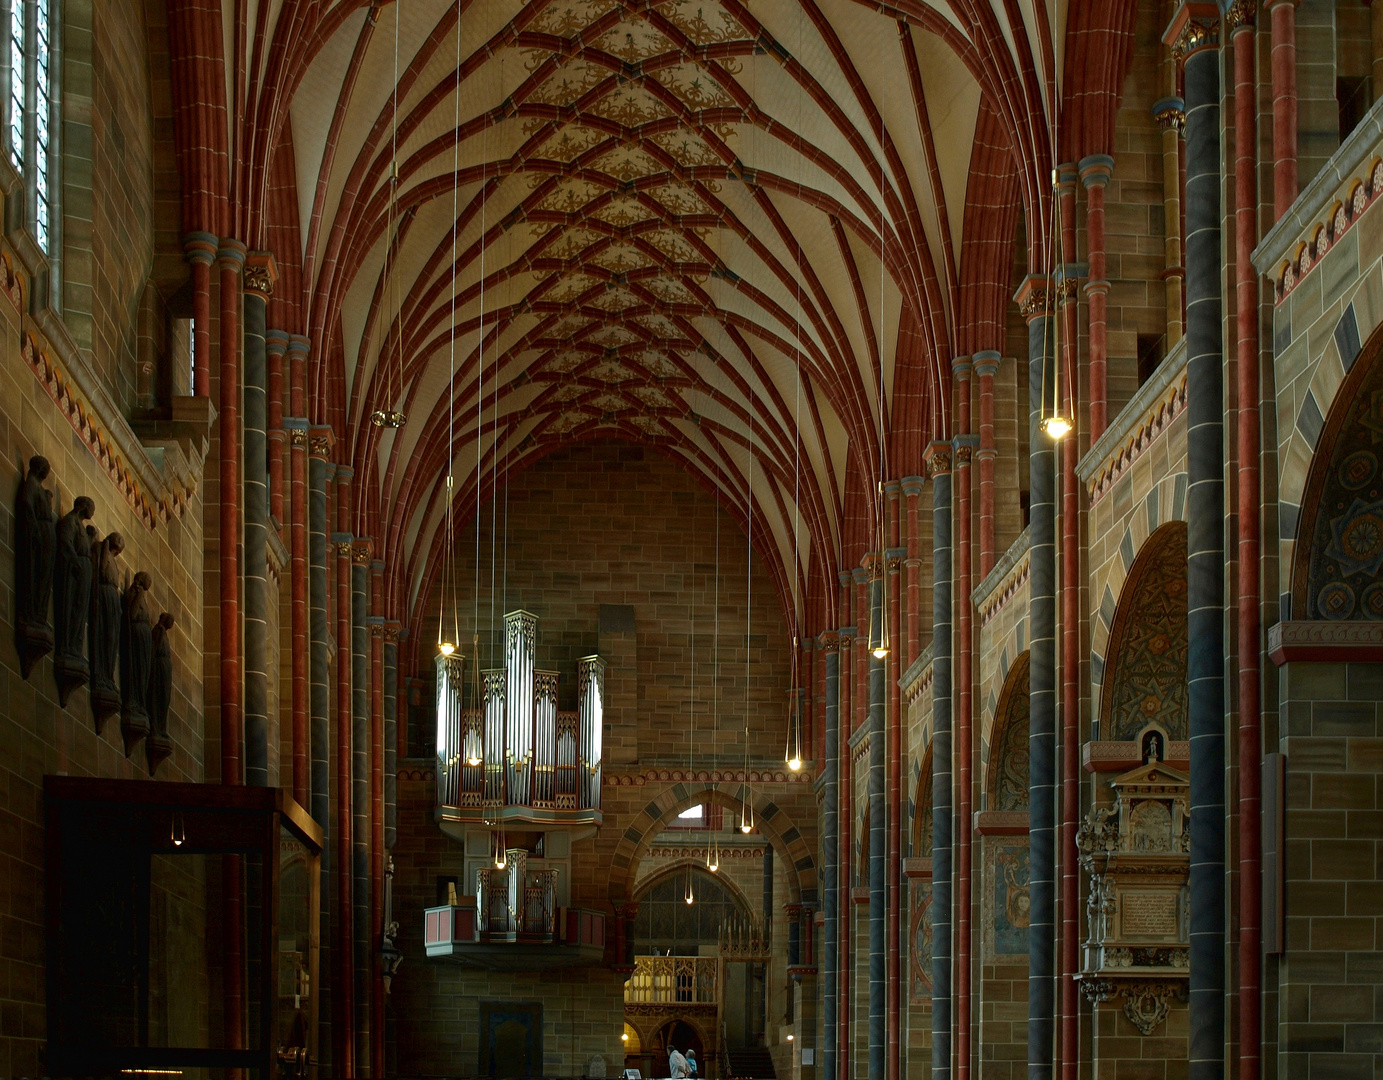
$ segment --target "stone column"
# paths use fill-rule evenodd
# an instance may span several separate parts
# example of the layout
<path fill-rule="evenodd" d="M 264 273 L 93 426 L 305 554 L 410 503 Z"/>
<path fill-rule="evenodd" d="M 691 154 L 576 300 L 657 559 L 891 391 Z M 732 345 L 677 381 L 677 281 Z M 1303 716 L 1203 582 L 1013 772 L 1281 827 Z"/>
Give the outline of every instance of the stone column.
<path fill-rule="evenodd" d="M 1232 39 L 1234 71 L 1236 328 L 1238 480 L 1237 487 L 1238 560 L 1238 611 L 1237 630 L 1239 721 L 1237 758 L 1238 768 L 1239 931 L 1238 962 L 1239 1080 L 1257 1080 L 1261 1074 L 1262 892 L 1260 621 L 1260 450 L 1259 291 L 1251 254 L 1258 241 L 1256 33 L 1254 4 L 1243 2 L 1232 5 L 1225 14 L 1225 26 Z M 1378 4 L 1372 13 L 1375 29 L 1380 25 Z"/>
<path fill-rule="evenodd" d="M 1371 51 L 1372 95 L 1375 102 L 1383 96 L 1383 5 L 1376 0 L 1367 0 L 1370 7 Z"/>
<path fill-rule="evenodd" d="M 910 669 L 920 655 L 920 577 L 921 561 L 919 557 L 919 502 L 923 489 L 924 477 L 903 477 L 902 487 L 907 507 L 907 525 L 905 537 L 906 611 L 907 620 L 906 641 L 907 648 L 905 664 L 899 665 L 903 671 Z"/>
<path fill-rule="evenodd" d="M 904 551 L 899 547 L 901 530 L 900 505 L 901 485 L 897 480 L 885 483 L 888 548 L 883 554 L 883 570 L 886 575 L 881 585 L 886 601 L 884 605 L 890 650 L 882 662 L 885 696 L 887 744 L 886 753 L 885 799 L 887 808 L 886 931 L 887 1026 L 886 1075 L 895 1080 L 900 1072 L 902 991 L 904 963 L 900 910 L 904 819 L 903 800 L 903 745 L 898 661 L 903 655 L 901 608 L 901 573 Z"/>
<path fill-rule="evenodd" d="M 193 232 L 186 235 L 183 240 L 185 254 L 191 267 L 193 322 L 193 383 L 190 392 L 199 397 L 211 397 L 211 265 L 218 255 L 218 240 L 214 235 L 204 232 Z"/>
<path fill-rule="evenodd" d="M 1043 401 L 1050 401 L 1053 371 L 1051 283 L 1045 278 L 1030 275 L 1022 284 L 1016 298 L 1029 329 L 1030 562 L 1029 607 L 1030 668 L 1030 747 L 1029 772 L 1030 820 L 1029 840 L 1030 868 L 1028 1060 L 1030 1080 L 1050 1080 L 1054 1057 L 1054 928 L 1055 630 L 1054 454 L 1052 441 L 1040 427 Z"/>
<path fill-rule="evenodd" d="M 953 723 L 955 777 L 953 795 L 956 821 L 954 863 L 954 993 L 955 1013 L 954 1072 L 958 1080 L 968 1080 L 970 1073 L 971 920 L 972 826 L 973 698 L 972 541 L 972 488 L 971 461 L 978 438 L 972 434 L 970 413 L 972 357 L 957 357 L 952 360 L 953 383 L 956 403 L 956 435 L 953 441 L 953 493 L 955 498 L 953 568 L 956 621 L 953 636 L 953 647 L 956 708 Z"/>
<path fill-rule="evenodd" d="M 225 240 L 218 251 L 220 282 L 219 447 L 219 509 L 218 522 L 220 617 L 220 686 L 222 783 L 239 784 L 243 782 L 243 728 L 240 635 L 240 517 L 241 505 L 240 476 L 241 408 L 240 400 L 241 352 L 240 272 L 245 262 L 245 246 L 234 240 Z"/>
<path fill-rule="evenodd" d="M 1272 96 L 1274 175 L 1274 222 L 1280 219 L 1295 200 L 1298 190 L 1298 120 L 1296 30 L 1296 8 L 1299 0 L 1266 0 L 1264 7 L 1270 12 L 1272 44 Z M 1188 156 L 1188 203 L 1191 166 Z M 1187 96 L 1188 122 L 1191 105 L 1189 90 Z M 1183 5 L 1177 16 L 1187 7 L 1198 7 L 1202 5 Z M 1188 279 L 1188 309 L 1190 284 Z M 1190 151 L 1188 131 L 1188 155 Z M 1188 242 L 1190 224 L 1188 220 Z"/>
<path fill-rule="evenodd" d="M 283 363 L 289 344 L 289 334 L 280 330 L 270 330 L 265 337 L 266 359 L 266 404 L 267 414 L 269 518 L 273 527 L 279 530 L 282 538 L 285 521 L 284 502 L 284 450 L 286 435 L 284 427 L 285 387 Z"/>
<path fill-rule="evenodd" d="M 360 1020 L 357 1012 L 355 924 L 355 807 L 353 745 L 351 631 L 351 556 L 353 536 L 340 527 L 350 521 L 350 481 L 353 470 L 337 465 L 332 478 L 336 491 L 335 507 L 338 530 L 330 535 L 335 552 L 334 578 L 336 627 L 334 660 L 336 679 L 334 713 L 336 772 L 335 781 L 336 859 L 336 967 L 333 991 L 338 1002 L 336 1044 L 343 1077 L 358 1076 L 357 1035 Z"/>
<path fill-rule="evenodd" d="M 309 617 L 308 622 L 309 683 L 308 687 L 311 766 L 311 810 L 314 820 L 326 831 L 329 825 L 331 789 L 330 762 L 330 696 L 328 644 L 328 539 L 327 476 L 334 440 L 331 427 L 317 426 L 309 429 L 307 536 Z M 331 851 L 329 846 L 323 850 L 323 880 Z"/>
<path fill-rule="evenodd" d="M 974 454 L 979 478 L 979 567 L 978 576 L 982 581 L 993 568 L 996 559 L 995 544 L 995 484 L 994 475 L 997 453 L 995 439 L 994 400 L 994 382 L 1002 355 L 993 349 L 975 353 L 973 365 L 974 374 L 978 380 L 979 404 L 978 444 Z"/>
<path fill-rule="evenodd" d="M 1162 129 L 1163 157 L 1164 247 L 1165 268 L 1163 272 L 1167 351 L 1171 350 L 1183 337 L 1183 287 L 1184 269 L 1182 263 L 1181 133 L 1184 127 L 1184 103 L 1180 97 L 1168 97 L 1155 102 L 1152 108 L 1154 118 Z"/>
<path fill-rule="evenodd" d="M 369 744 L 370 893 L 370 928 L 369 943 L 371 978 L 371 1024 L 372 1076 L 383 1077 L 385 1069 L 384 1005 L 384 981 L 380 957 L 384 912 L 385 842 L 384 739 L 384 639 L 385 621 L 382 615 L 384 561 L 373 557 L 368 565 L 368 586 Z"/>
<path fill-rule="evenodd" d="M 824 918 L 821 969 L 822 987 L 822 1066 L 819 1074 L 827 1080 L 836 1080 L 838 1044 L 837 1020 L 840 1000 L 838 969 L 839 956 L 840 866 L 839 826 L 840 770 L 841 751 L 839 693 L 840 688 L 839 635 L 833 631 L 825 631 L 818 644 L 825 654 L 825 748 L 823 768 L 823 870 L 821 882 Z"/>
<path fill-rule="evenodd" d="M 398 666 L 399 640 L 402 628 L 398 621 L 387 621 L 384 626 L 383 667 L 384 694 L 383 705 L 384 733 L 384 797 L 385 849 L 393 849 L 397 836 L 397 764 L 399 735 L 398 714 L 398 701 L 399 693 Z"/>
<path fill-rule="evenodd" d="M 268 762 L 267 583 L 267 522 L 268 518 L 266 320 L 268 299 L 277 275 L 273 257 L 265 252 L 249 253 L 244 270 L 244 426 L 243 449 L 244 508 L 244 601 L 245 673 L 244 705 L 247 783 L 263 787 L 269 784 Z"/>
<path fill-rule="evenodd" d="M 952 1075 L 952 1032 L 953 1004 L 952 981 L 952 842 L 953 838 L 952 775 L 952 655 L 951 446 L 944 442 L 932 442 L 926 452 L 927 471 L 932 483 L 933 528 L 933 820 L 934 824 L 932 894 L 933 930 L 932 1023 L 932 1080 L 949 1080 Z"/>
<path fill-rule="evenodd" d="M 1085 287 L 1088 306 L 1089 407 L 1090 441 L 1092 445 L 1103 434 L 1108 422 L 1107 368 L 1107 323 L 1106 318 L 1107 296 L 1111 284 L 1106 279 L 1107 271 L 1105 241 L 1105 188 L 1111 176 L 1114 159 L 1108 155 L 1097 154 L 1084 157 L 1079 164 L 1079 174 L 1086 191 L 1087 211 L 1087 239 L 1089 274 Z"/>
<path fill-rule="evenodd" d="M 1184 64 L 1187 154 L 1187 342 L 1188 714 L 1190 742 L 1190 993 L 1189 1080 L 1210 1080 L 1224 1076 L 1225 820 L 1224 781 L 1224 474 L 1221 283 L 1219 7 L 1213 3 L 1182 3 L 1164 38 Z M 1283 2 L 1273 9 L 1275 31 L 1282 11 L 1292 7 Z"/>
<path fill-rule="evenodd" d="M 886 1077 L 887 1005 L 885 923 L 887 846 L 885 784 L 886 763 L 885 696 L 885 661 L 869 653 L 868 658 L 868 698 L 869 748 L 867 788 L 870 818 L 869 841 L 869 1072 L 870 1077 Z M 870 637 L 874 642 L 883 631 L 883 582 L 880 569 L 881 555 L 875 554 L 871 559 L 867 588 Z"/>
<path fill-rule="evenodd" d="M 838 1080 L 852 1080 L 852 1021 L 854 1009 L 854 952 L 853 943 L 854 911 L 851 894 L 854 791 L 853 784 L 853 764 L 850 740 L 853 730 L 853 656 L 856 628 L 853 624 L 852 580 L 850 572 L 842 570 L 838 574 L 842 625 L 839 632 L 838 677 L 838 722 L 839 734 L 838 757 L 839 828 L 838 921 L 839 936 L 838 967 L 839 1010 L 838 1023 Z"/>
<path fill-rule="evenodd" d="M 369 672 L 368 575 L 373 546 L 369 540 L 356 539 L 350 549 L 348 635 L 341 640 L 350 647 L 344 661 L 351 671 L 349 704 L 351 723 L 351 787 L 354 918 L 354 952 L 356 979 L 356 1068 L 373 1067 L 372 1045 L 374 1032 L 372 1025 L 374 934 L 372 915 L 371 740 L 369 701 Z"/>

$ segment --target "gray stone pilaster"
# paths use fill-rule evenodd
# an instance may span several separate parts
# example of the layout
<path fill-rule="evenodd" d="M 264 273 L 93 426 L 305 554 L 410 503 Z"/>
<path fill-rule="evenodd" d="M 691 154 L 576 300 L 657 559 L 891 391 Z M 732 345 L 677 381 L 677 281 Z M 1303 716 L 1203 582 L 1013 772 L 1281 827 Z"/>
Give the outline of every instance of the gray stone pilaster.
<path fill-rule="evenodd" d="M 369 702 L 369 638 L 368 609 L 370 552 L 368 542 L 357 540 L 352 550 L 351 569 L 351 607 L 349 652 L 338 656 L 338 661 L 351 664 L 352 772 L 351 812 L 352 817 L 353 933 L 356 1001 L 357 1071 L 363 1071 L 370 1059 L 370 993 L 375 934 L 371 922 L 371 893 L 370 854 L 371 832 L 370 766 L 371 740 Z"/>
<path fill-rule="evenodd" d="M 401 630 L 397 622 L 386 622 L 383 649 L 383 716 L 384 756 L 385 846 L 388 850 L 395 845 L 397 834 L 397 774 L 398 690 L 398 643 Z"/>
<path fill-rule="evenodd" d="M 933 533 L 933 853 L 932 902 L 933 922 L 932 1029 L 932 1080 L 949 1080 L 952 1075 L 952 855 L 953 833 L 952 728 L 952 481 L 949 443 L 937 442 L 928 447 L 928 470 L 932 483 Z"/>
<path fill-rule="evenodd" d="M 1191 11 L 1184 5 L 1173 22 L 1184 56 L 1186 163 L 1186 250 L 1188 614 L 1188 720 L 1190 747 L 1190 945 L 1188 1071 L 1189 1080 L 1218 1080 L 1225 1075 L 1225 856 L 1224 529 L 1223 354 L 1221 312 L 1221 153 L 1219 9 L 1198 5 Z"/>
<path fill-rule="evenodd" d="M 820 1075 L 827 1080 L 837 1080 L 837 1032 L 839 1000 L 839 955 L 838 946 L 839 924 L 838 892 L 839 858 L 839 829 L 840 661 L 838 639 L 833 632 L 825 642 L 825 730 L 823 824 L 823 934 L 821 971 L 822 975 L 822 1069 Z"/>
<path fill-rule="evenodd" d="M 248 785 L 265 786 L 269 785 L 267 642 L 267 526 L 268 514 L 266 356 L 267 295 L 272 289 L 271 260 L 261 253 L 252 253 L 247 260 L 243 298 L 243 432 L 244 552 L 243 559 L 244 589 L 243 612 L 244 668 L 245 781 Z"/>
<path fill-rule="evenodd" d="M 330 809 L 330 706 L 328 640 L 328 542 L 327 475 L 332 443 L 331 428 L 315 427 L 309 433 L 308 491 L 309 633 L 309 701 L 311 764 L 311 814 L 325 832 L 329 827 Z M 330 845 L 324 845 L 322 879 L 329 880 L 327 869 Z"/>
<path fill-rule="evenodd" d="M 869 1068 L 871 1078 L 884 1076 L 887 1040 L 885 928 L 886 914 L 887 812 L 885 797 L 887 735 L 885 728 L 885 660 L 877 659 L 871 652 L 868 658 L 868 718 L 870 737 L 867 784 L 870 817 L 869 842 Z M 877 562 L 868 583 L 870 637 L 882 641 L 884 612 L 882 603 L 884 582 Z"/>
<path fill-rule="evenodd" d="M 1029 608 L 1030 668 L 1029 788 L 1030 914 L 1028 996 L 1028 1073 L 1030 1080 L 1048 1080 L 1053 1075 L 1055 987 L 1055 924 L 1054 919 L 1055 849 L 1055 489 L 1053 440 L 1039 427 L 1042 416 L 1050 412 L 1054 371 L 1050 282 L 1029 276 L 1018 295 L 1029 329 L 1030 563 Z"/>

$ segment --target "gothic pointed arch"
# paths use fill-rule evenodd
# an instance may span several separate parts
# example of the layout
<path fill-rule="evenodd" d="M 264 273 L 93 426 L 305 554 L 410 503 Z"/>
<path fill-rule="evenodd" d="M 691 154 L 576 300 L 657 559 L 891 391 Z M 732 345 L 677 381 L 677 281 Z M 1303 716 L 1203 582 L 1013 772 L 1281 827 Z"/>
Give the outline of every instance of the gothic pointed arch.
<path fill-rule="evenodd" d="M 989 744 L 985 789 L 989 809 L 1003 811 L 1024 811 L 1028 810 L 1029 652 L 1025 650 L 1015 661 L 1006 676 L 995 712 L 995 719 Z"/>

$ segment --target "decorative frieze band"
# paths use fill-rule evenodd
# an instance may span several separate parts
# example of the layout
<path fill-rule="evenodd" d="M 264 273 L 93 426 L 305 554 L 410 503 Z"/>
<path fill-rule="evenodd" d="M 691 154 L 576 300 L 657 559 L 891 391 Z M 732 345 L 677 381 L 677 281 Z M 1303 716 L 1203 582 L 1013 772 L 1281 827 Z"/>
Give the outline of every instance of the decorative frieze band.
<path fill-rule="evenodd" d="M 650 783 L 690 782 L 701 783 L 811 783 L 814 778 L 810 770 L 805 767 L 798 772 L 791 772 L 785 769 L 649 769 L 635 773 L 613 773 L 606 771 L 603 775 L 603 786 L 643 786 Z"/>

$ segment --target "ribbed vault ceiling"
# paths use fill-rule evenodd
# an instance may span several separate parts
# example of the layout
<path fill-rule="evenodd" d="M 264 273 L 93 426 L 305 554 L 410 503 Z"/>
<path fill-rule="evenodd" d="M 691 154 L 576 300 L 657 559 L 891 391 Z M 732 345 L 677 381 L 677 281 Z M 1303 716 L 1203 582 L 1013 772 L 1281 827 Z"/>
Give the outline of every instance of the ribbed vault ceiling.
<path fill-rule="evenodd" d="M 917 443 L 948 431 L 944 389 L 955 347 L 962 241 L 983 82 L 1009 130 L 1041 125 L 1053 12 L 1024 0 L 864 6 L 851 0 L 511 0 L 399 0 L 395 5 L 333 5 L 289 105 L 305 313 L 314 342 L 331 342 L 317 393 L 336 394 L 359 499 L 377 500 L 376 534 L 393 566 L 397 605 L 411 609 L 438 560 L 450 464 L 460 525 L 498 480 L 564 441 L 611 437 L 655 446 L 696 472 L 755 533 L 785 599 L 794 582 L 821 591 L 848 534 L 851 488 L 870 492 L 880 472 L 881 386 L 885 429 Z M 271 39 L 287 9 L 281 1 L 246 13 Z M 374 410 L 400 409 L 409 419 L 399 431 L 370 424 Z M 892 476 L 905 452 L 885 434 L 882 453 Z"/>

